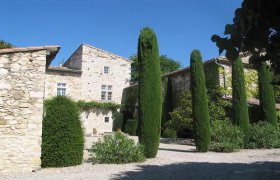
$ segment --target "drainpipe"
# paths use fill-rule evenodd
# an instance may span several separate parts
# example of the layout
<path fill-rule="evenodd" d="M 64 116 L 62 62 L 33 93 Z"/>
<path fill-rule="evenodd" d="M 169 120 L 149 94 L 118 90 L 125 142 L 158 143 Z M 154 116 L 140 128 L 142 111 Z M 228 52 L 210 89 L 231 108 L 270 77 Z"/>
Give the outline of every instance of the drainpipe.
<path fill-rule="evenodd" d="M 225 91 L 227 87 L 226 86 L 226 71 L 225 70 L 226 66 L 217 62 L 218 58 L 216 58 L 214 62 L 216 62 L 214 63 L 222 67 L 224 71 L 223 72 L 224 86 Z M 227 97 L 226 91 L 224 94 L 224 97 Z"/>

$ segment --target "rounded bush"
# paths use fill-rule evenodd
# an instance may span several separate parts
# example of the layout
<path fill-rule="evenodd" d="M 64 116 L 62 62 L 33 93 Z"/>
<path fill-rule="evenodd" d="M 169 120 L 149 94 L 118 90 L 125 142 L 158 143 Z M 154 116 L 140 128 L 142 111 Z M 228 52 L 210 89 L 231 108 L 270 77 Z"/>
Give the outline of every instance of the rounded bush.
<path fill-rule="evenodd" d="M 126 136 L 119 132 L 117 132 L 113 135 L 105 135 L 103 141 L 99 140 L 99 141 L 94 143 L 89 151 L 90 151 L 91 160 L 95 163 L 116 164 L 128 163 L 135 162 L 142 162 L 145 160 L 144 149 L 142 145 L 136 145 L 134 141 L 135 140 L 130 139 Z"/>
<path fill-rule="evenodd" d="M 177 138 L 177 134 L 175 130 L 167 128 L 163 131 L 163 137 L 166 138 Z"/>
<path fill-rule="evenodd" d="M 84 142 L 83 131 L 81 125 L 80 118 L 79 109 L 75 102 L 68 98 L 64 96 L 57 96 L 50 100 L 45 101 L 45 116 L 43 119 L 42 144 L 42 154 L 41 159 L 42 163 L 41 167 L 63 167 L 77 165 L 82 163 L 83 157 Z"/>
<path fill-rule="evenodd" d="M 249 131 L 249 140 L 247 144 L 246 143 L 246 148 L 252 149 L 261 148 L 276 148 L 280 147 L 280 134 L 278 128 L 273 125 L 273 124 L 266 122 L 259 122 L 256 124 L 254 124 L 250 126 Z"/>
<path fill-rule="evenodd" d="M 243 138 L 244 140 L 244 135 L 242 130 L 240 127 L 232 125 L 230 121 L 226 120 L 216 120 L 212 122 L 212 133 L 211 137 L 212 141 L 210 146 L 213 151 L 224 152 L 232 152 L 237 150 L 243 148 L 244 143 Z"/>

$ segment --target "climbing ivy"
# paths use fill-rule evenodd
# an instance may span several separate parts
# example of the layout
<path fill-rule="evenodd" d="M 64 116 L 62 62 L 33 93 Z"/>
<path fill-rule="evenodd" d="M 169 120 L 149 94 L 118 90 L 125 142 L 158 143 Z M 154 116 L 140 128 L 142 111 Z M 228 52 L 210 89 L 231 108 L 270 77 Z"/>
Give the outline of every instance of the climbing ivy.
<path fill-rule="evenodd" d="M 245 84 L 247 99 L 258 98 L 258 80 L 257 71 L 252 69 L 248 70 L 245 70 L 244 79 L 245 77 Z M 225 91 L 227 95 L 232 95 L 232 77 L 228 74 L 227 73 L 226 81 L 226 85 L 227 87 Z"/>
<path fill-rule="evenodd" d="M 118 104 L 116 104 L 112 102 L 104 102 L 90 101 L 88 102 L 80 100 L 77 102 L 76 102 L 79 108 L 84 109 L 82 110 L 87 110 L 96 108 L 97 109 L 108 110 L 115 111 L 120 108 L 120 105 Z"/>

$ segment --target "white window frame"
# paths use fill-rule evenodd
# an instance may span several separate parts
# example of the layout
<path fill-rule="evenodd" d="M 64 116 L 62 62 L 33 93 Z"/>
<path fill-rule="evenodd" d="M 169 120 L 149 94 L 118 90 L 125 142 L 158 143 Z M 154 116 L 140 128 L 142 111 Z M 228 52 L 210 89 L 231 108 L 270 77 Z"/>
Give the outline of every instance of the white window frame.
<path fill-rule="evenodd" d="M 108 66 L 104 66 L 103 69 L 103 73 L 106 74 L 110 74 L 110 67 Z"/>
<path fill-rule="evenodd" d="M 66 96 L 67 94 L 67 83 L 58 82 L 57 85 L 57 89 L 56 87 L 57 91 L 57 96 Z"/>
<path fill-rule="evenodd" d="M 101 85 L 101 100 L 106 101 L 112 101 L 112 97 L 113 91 L 112 93 L 113 86 L 111 85 Z"/>

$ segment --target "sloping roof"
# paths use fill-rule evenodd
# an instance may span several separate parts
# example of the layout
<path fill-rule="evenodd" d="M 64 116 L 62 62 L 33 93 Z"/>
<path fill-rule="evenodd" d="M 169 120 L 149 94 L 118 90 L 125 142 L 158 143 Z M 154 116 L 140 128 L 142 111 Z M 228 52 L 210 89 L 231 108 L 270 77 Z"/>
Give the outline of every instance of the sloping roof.
<path fill-rule="evenodd" d="M 59 52 L 60 48 L 61 47 L 56 45 L 52 45 L 50 46 L 38 46 L 34 47 L 18 48 L 1 49 L 0 50 L 0 54 L 7 54 L 14 53 L 25 52 L 29 52 L 43 50 L 47 50 L 49 51 L 49 55 L 48 53 L 46 58 L 47 62 L 46 65 L 49 66 L 51 62 L 55 57 L 58 52 Z"/>
<path fill-rule="evenodd" d="M 82 45 L 86 46 L 93 49 L 100 51 L 103 53 L 108 54 L 108 55 L 116 57 L 116 58 L 120 58 L 121 59 L 129 62 L 132 63 L 132 61 L 128 59 L 118 55 L 112 53 L 104 50 L 102 49 L 97 48 L 88 44 L 83 43 Z"/>
<path fill-rule="evenodd" d="M 66 68 L 68 67 L 56 66 L 50 66 L 45 70 L 49 71 L 62 72 L 75 73 L 80 74 L 83 72 L 80 70 L 72 69 Z"/>

